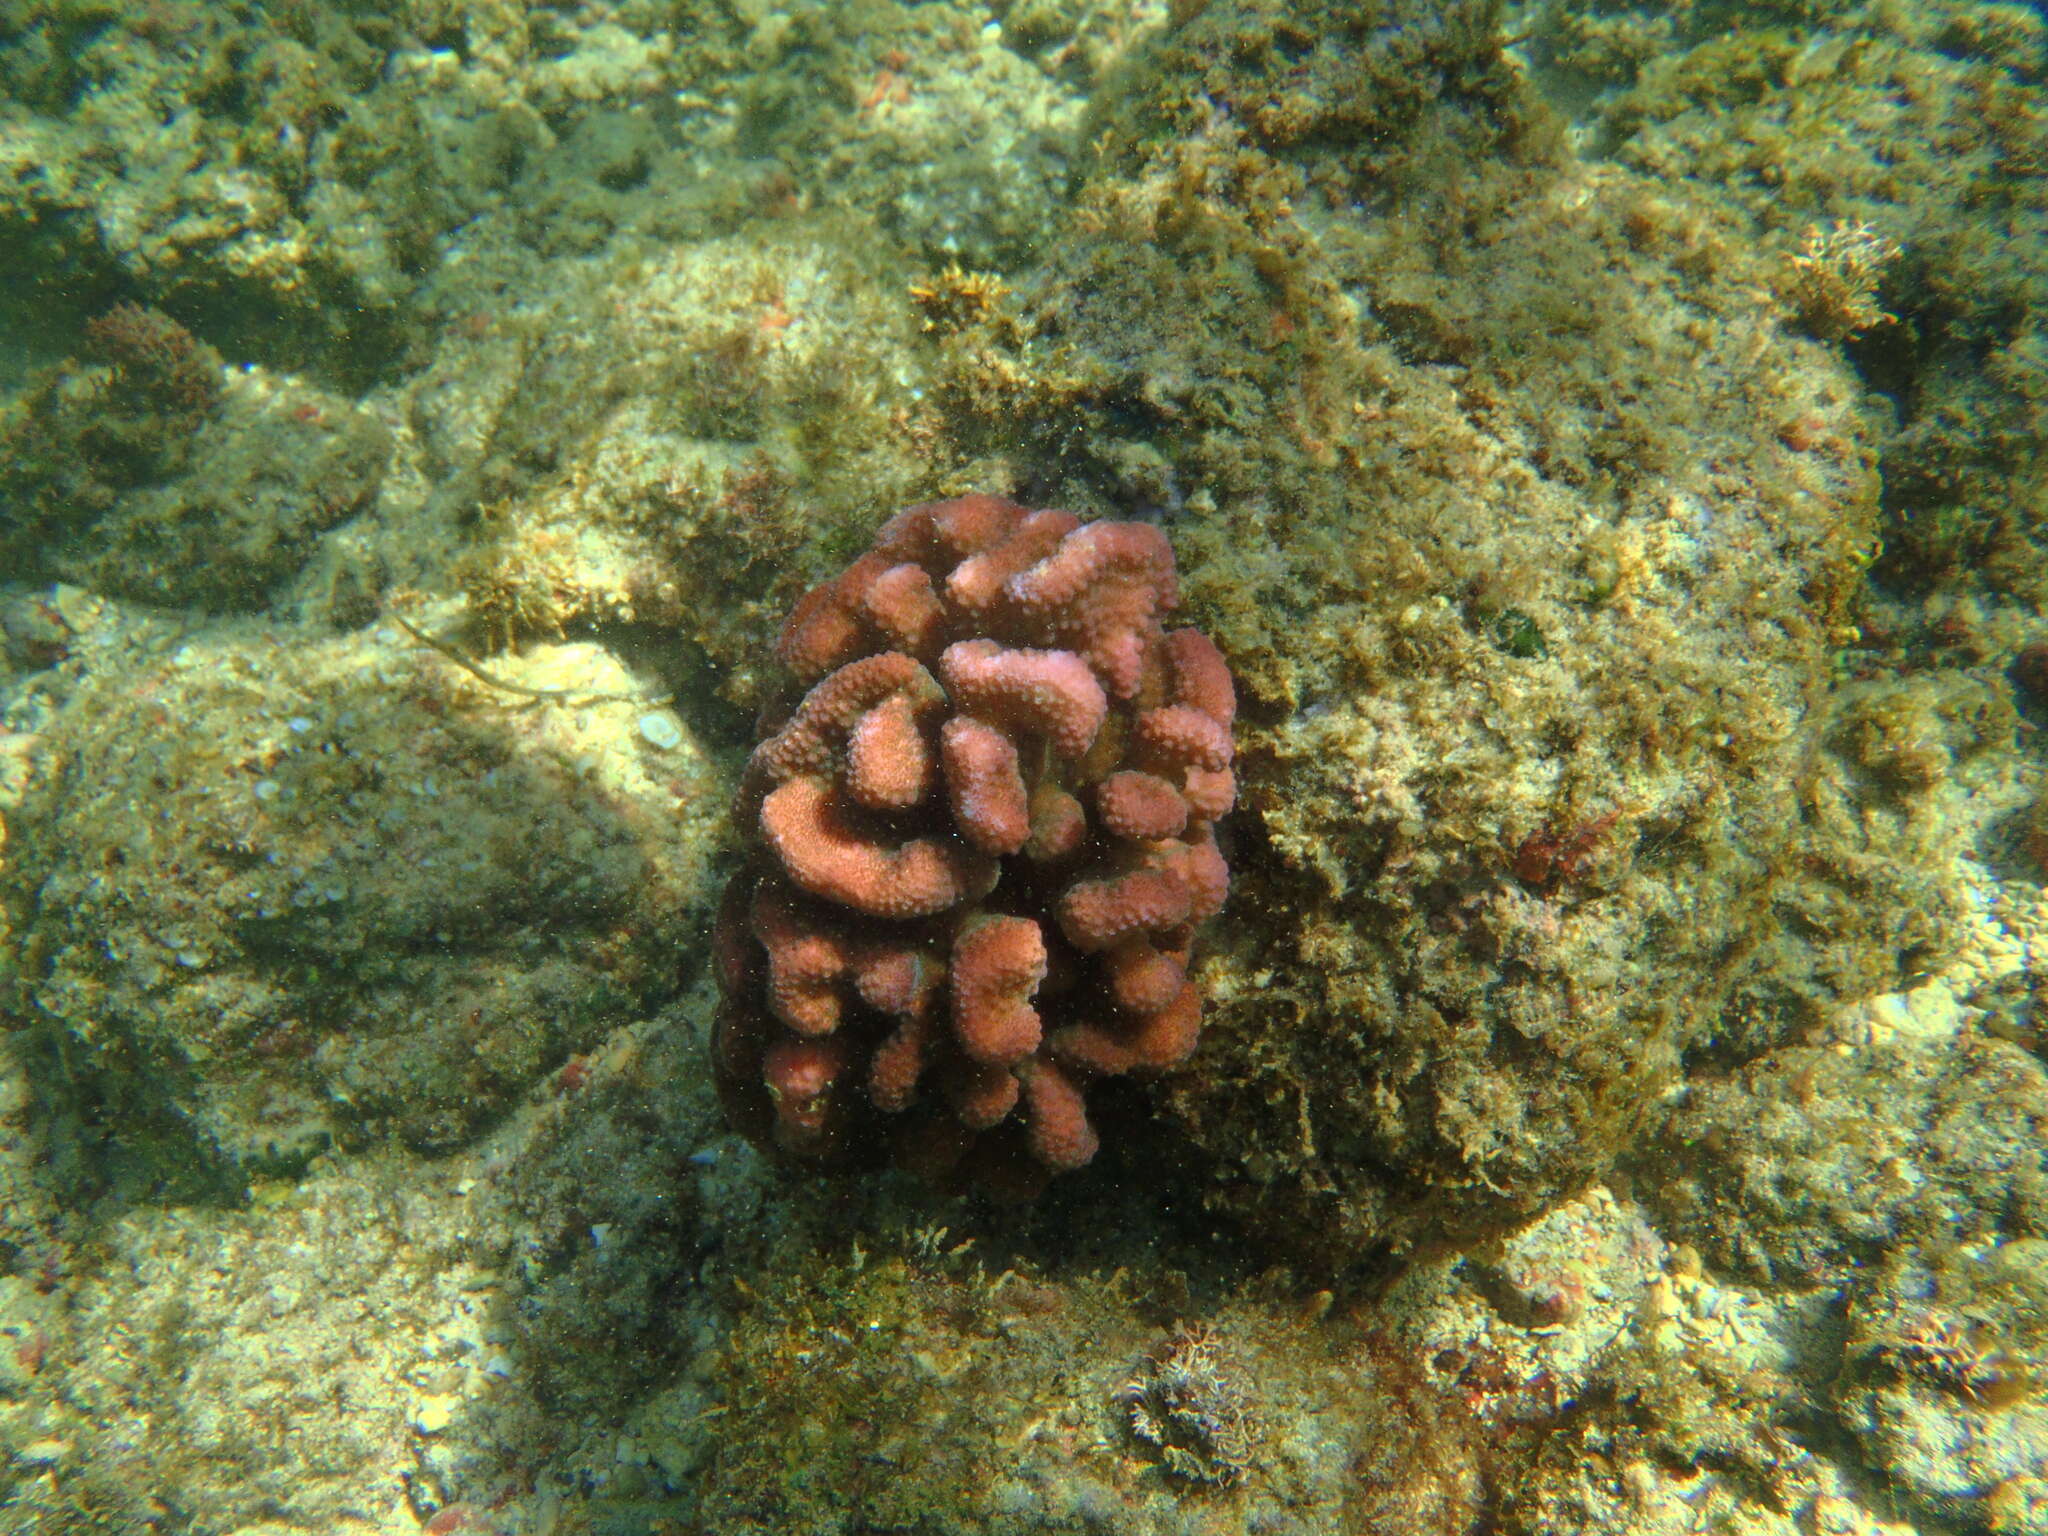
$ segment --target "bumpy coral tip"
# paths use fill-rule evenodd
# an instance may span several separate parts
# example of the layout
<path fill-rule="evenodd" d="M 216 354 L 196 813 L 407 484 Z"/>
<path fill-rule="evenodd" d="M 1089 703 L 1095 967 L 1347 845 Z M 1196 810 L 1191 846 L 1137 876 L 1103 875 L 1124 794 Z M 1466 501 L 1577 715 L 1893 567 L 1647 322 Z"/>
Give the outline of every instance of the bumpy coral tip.
<path fill-rule="evenodd" d="M 1184 964 L 1179 957 L 1159 950 L 1145 937 L 1119 943 L 1106 956 L 1112 996 L 1123 1012 L 1136 1015 L 1150 1014 L 1166 1006 L 1181 994 L 1185 978 Z"/>
<path fill-rule="evenodd" d="M 1030 807 L 1021 772 L 1019 754 L 1011 739 L 994 725 L 970 717 L 958 717 L 947 722 L 941 737 L 941 758 L 951 809 L 963 835 L 977 848 L 988 854 L 1010 854 L 1022 848 L 1030 834 Z"/>
<path fill-rule="evenodd" d="M 987 893 L 996 880 L 993 862 L 949 841 L 921 837 L 894 847 L 851 825 L 835 803 L 831 785 L 814 777 L 788 780 L 764 799 L 759 817 L 764 837 L 790 879 L 811 894 L 872 916 L 898 920 L 935 915 Z"/>
<path fill-rule="evenodd" d="M 960 710 L 1012 729 L 1044 737 L 1062 757 L 1079 758 L 1089 749 L 1106 716 L 1108 703 L 1102 687 L 1081 657 L 1067 650 L 1010 649 L 984 639 L 950 645 L 940 659 L 940 678 Z"/>
<path fill-rule="evenodd" d="M 1202 711 L 1187 706 L 1177 705 L 1143 712 L 1137 720 L 1136 741 L 1144 757 L 1175 770 L 1197 767 L 1213 772 L 1229 768 L 1233 754 L 1230 730 Z"/>
<path fill-rule="evenodd" d="M 947 1083 L 948 1093 L 960 1124 L 971 1129 L 987 1130 L 1007 1118 L 1018 1101 L 1021 1087 L 1017 1076 L 1005 1067 L 959 1059 L 954 1064 Z"/>
<path fill-rule="evenodd" d="M 927 794 L 931 778 L 931 756 L 908 700 L 901 693 L 890 695 L 858 718 L 848 735 L 846 780 L 848 792 L 857 803 L 873 809 L 906 809 L 919 803 Z"/>
<path fill-rule="evenodd" d="M 815 1144 L 823 1133 L 833 1098 L 833 1091 L 848 1062 L 851 1050 L 843 1039 L 806 1040 L 785 1038 L 770 1046 L 762 1059 L 762 1080 L 774 1104 L 778 1131 L 793 1148 Z"/>
<path fill-rule="evenodd" d="M 1096 803 L 1104 828 L 1118 838 L 1148 840 L 1179 836 L 1187 824 L 1189 804 L 1169 781 L 1150 774 L 1124 770 L 1110 775 L 1097 788 Z"/>
<path fill-rule="evenodd" d="M 812 681 L 857 652 L 860 642 L 860 624 L 831 587 L 820 587 L 801 598 L 785 624 L 775 646 L 778 659 L 803 683 Z"/>
<path fill-rule="evenodd" d="M 1029 1001 L 1046 975 L 1047 955 L 1038 923 L 1026 918 L 1001 916 L 983 919 L 964 930 L 953 946 L 951 965 L 955 1033 L 963 1049 L 976 1062 L 1009 1067 L 1038 1049 L 1042 1023 Z"/>
<path fill-rule="evenodd" d="M 1120 876 L 1075 884 L 1060 901 L 1059 923 L 1068 940 L 1083 951 L 1095 952 L 1135 935 L 1169 930 L 1188 919 L 1190 900 L 1187 882 L 1171 871 L 1141 870 Z"/>
<path fill-rule="evenodd" d="M 879 574 L 860 596 L 860 613 L 870 626 L 894 648 L 915 655 L 929 655 L 946 617 L 928 574 L 922 567 L 908 563 L 895 566 Z"/>
<path fill-rule="evenodd" d="M 1030 803 L 1030 833 L 1022 851 L 1033 863 L 1048 863 L 1063 859 L 1077 851 L 1088 838 L 1088 826 L 1085 812 L 1076 798 L 1056 785 L 1046 783 L 1033 790 Z"/>
<path fill-rule="evenodd" d="M 1227 729 L 1233 724 L 1236 705 L 1234 684 L 1222 653 L 1207 636 L 1190 627 L 1169 632 L 1165 642 L 1174 680 L 1174 703 L 1198 710 Z"/>
<path fill-rule="evenodd" d="M 948 554 L 957 560 L 976 554 L 1000 542 L 1027 514 L 1026 508 L 1006 498 L 983 492 L 929 505 L 930 526 Z"/>
<path fill-rule="evenodd" d="M 1028 1139 L 1034 1156 L 1049 1168 L 1062 1172 L 1076 1170 L 1088 1164 L 1099 1150 L 1099 1139 L 1089 1120 L 1079 1087 L 1057 1066 L 1047 1061 L 1033 1060 L 1022 1079 L 1028 1119 Z"/>

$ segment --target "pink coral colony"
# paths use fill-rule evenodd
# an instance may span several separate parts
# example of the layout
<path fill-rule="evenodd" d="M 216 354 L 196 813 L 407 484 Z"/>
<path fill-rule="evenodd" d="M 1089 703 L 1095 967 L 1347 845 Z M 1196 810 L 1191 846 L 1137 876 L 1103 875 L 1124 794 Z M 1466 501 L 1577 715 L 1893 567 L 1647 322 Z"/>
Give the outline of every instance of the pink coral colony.
<path fill-rule="evenodd" d="M 1173 551 L 1157 527 L 1028 510 L 996 496 L 977 495 L 910 508 L 884 526 L 873 549 L 796 604 L 777 645 L 803 696 L 768 716 L 738 797 L 738 822 L 759 834 L 752 859 L 728 890 L 718 929 L 718 1081 L 730 1118 L 756 1141 L 803 1159 L 845 1162 L 886 1146 L 923 1171 L 1023 1188 L 1088 1163 L 1099 1147 L 1084 1092 L 1099 1077 L 1160 1072 L 1181 1062 L 1196 1045 L 1202 1008 L 1186 972 L 1197 927 L 1222 907 L 1229 878 L 1213 829 L 1232 803 L 1233 680 L 1219 651 L 1200 631 L 1161 626 L 1178 599 Z"/>

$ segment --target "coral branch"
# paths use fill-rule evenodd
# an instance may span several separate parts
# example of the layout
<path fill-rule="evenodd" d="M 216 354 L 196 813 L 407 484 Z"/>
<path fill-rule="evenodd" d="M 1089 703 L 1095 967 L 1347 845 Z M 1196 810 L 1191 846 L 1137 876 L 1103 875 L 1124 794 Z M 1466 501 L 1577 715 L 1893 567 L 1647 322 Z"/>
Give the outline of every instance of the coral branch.
<path fill-rule="evenodd" d="M 1200 1035 L 1201 993 L 1189 974 L 1195 926 L 1221 909 L 1229 877 L 1212 829 L 1232 803 L 1234 689 L 1223 657 L 1198 630 L 1161 628 L 1178 595 L 1171 549 L 1150 525 L 1097 523 L 975 495 L 910 508 L 887 523 L 872 550 L 798 602 L 776 645 L 803 692 L 769 715 L 736 805 L 758 840 L 725 905 L 714 949 L 723 1001 L 715 1053 L 720 1095 L 734 1124 L 765 1145 L 819 1163 L 892 1149 L 922 1172 L 1018 1193 L 1089 1162 L 1100 1142 L 1085 1099 L 1094 1078 L 1165 1071 L 1188 1057 Z"/>

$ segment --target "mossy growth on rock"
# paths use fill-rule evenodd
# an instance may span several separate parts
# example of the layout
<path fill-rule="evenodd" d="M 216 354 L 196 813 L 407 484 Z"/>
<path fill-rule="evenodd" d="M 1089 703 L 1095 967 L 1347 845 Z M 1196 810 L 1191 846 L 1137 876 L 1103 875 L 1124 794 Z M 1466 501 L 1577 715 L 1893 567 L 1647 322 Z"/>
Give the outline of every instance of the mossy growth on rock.
<path fill-rule="evenodd" d="M 89 323 L 80 339 L 79 356 L 38 374 L 0 422 L 0 551 L 24 574 L 63 577 L 95 590 L 143 601 L 228 611 L 259 609 L 307 562 L 320 536 L 372 504 L 385 470 L 391 437 L 376 415 L 303 379 L 254 369 L 228 371 L 217 350 L 159 311 L 121 303 Z"/>
<path fill-rule="evenodd" d="M 586 664 L 583 708 L 513 711 L 519 702 L 389 631 L 279 645 L 275 631 L 194 637 L 153 665 L 96 678 L 47 735 L 49 770 L 8 818 L 10 844 L 0 883 L 14 959 L 0 1008 L 45 1051 L 54 1106 L 116 1151 L 150 1132 L 163 1166 L 112 1159 L 140 1183 L 209 1168 L 226 1180 L 300 1167 L 324 1148 L 393 1138 L 427 1151 L 457 1146 L 500 1117 L 537 1078 L 668 996 L 681 982 L 675 959 L 702 916 L 717 800 L 709 761 L 692 739 L 654 750 L 633 731 L 638 707 L 616 662 L 569 651 L 562 665 Z"/>
<path fill-rule="evenodd" d="M 1840 355 L 1756 300 L 1775 268 L 1723 206 L 1621 168 L 1570 160 L 1546 108 L 1504 61 L 1489 7 L 1300 18 L 1260 4 L 1190 6 L 1133 57 L 1100 120 L 1063 238 L 1035 278 L 1012 276 L 1001 314 L 938 337 L 931 434 L 1057 504 L 1161 517 L 1183 554 L 1189 615 L 1217 636 L 1248 696 L 1240 722 L 1247 825 L 1237 831 L 1232 919 L 1203 975 L 1213 1006 L 1200 1056 L 1161 1091 L 1170 1120 L 1209 1157 L 1208 1201 L 1337 1270 L 1419 1240 L 1470 1235 L 1528 1216 L 1608 1167 L 1693 1062 L 1751 1054 L 1806 1027 L 1838 996 L 1906 979 L 1940 947 L 1943 913 L 1930 885 L 1849 816 L 1810 817 L 1809 797 L 1842 804 L 1840 777 L 1814 736 L 1815 714 L 1875 544 L 1879 420 Z M 1824 937 L 1785 938 L 1787 910 L 1831 913 Z M 1388 82 L 1422 58 L 1431 89 Z"/>

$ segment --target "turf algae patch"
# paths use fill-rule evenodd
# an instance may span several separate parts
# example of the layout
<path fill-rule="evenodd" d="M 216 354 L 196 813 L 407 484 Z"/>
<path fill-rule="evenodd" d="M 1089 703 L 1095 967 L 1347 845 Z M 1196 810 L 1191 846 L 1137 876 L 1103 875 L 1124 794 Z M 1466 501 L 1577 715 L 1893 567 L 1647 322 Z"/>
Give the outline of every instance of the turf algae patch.
<path fill-rule="evenodd" d="M 1820 749 L 1817 711 L 1876 543 L 1878 419 L 1842 358 L 1757 297 L 1776 269 L 1724 207 L 1633 171 L 1572 158 L 1552 111 L 1505 56 L 1487 7 L 1314 12 L 1218 3 L 1180 11 L 1127 60 L 1123 91 L 1101 102 L 1064 235 L 1044 268 L 935 341 L 939 372 L 928 406 L 946 441 L 1077 508 L 1149 507 L 1181 550 L 1190 615 L 1218 640 L 1244 692 L 1240 774 L 1250 815 L 1231 852 L 1243 896 L 1199 977 L 1209 996 L 1204 1053 L 1158 1095 L 1212 1161 L 1204 1198 L 1336 1271 L 1408 1245 L 1521 1221 L 1603 1172 L 1698 1059 L 1754 1052 L 1813 1023 L 1836 996 L 1899 984 L 1942 939 L 1943 898 L 1902 846 L 1834 811 L 1852 791 Z"/>
<path fill-rule="evenodd" d="M 7 820 L 20 849 L 5 865 L 6 899 L 19 956 L 6 1001 L 68 1086 L 131 1153 L 154 1137 L 165 1169 L 297 1167 L 323 1146 L 394 1136 L 423 1149 L 456 1146 L 502 1113 L 530 1083 L 674 989 L 674 952 L 699 906 L 714 802 L 707 762 L 693 744 L 659 753 L 634 734 L 636 683 L 593 646 L 528 657 L 523 677 L 564 684 L 561 701 L 523 709 L 393 628 L 334 641 L 271 630 L 209 633 L 90 678 L 45 735 L 50 771 Z"/>

